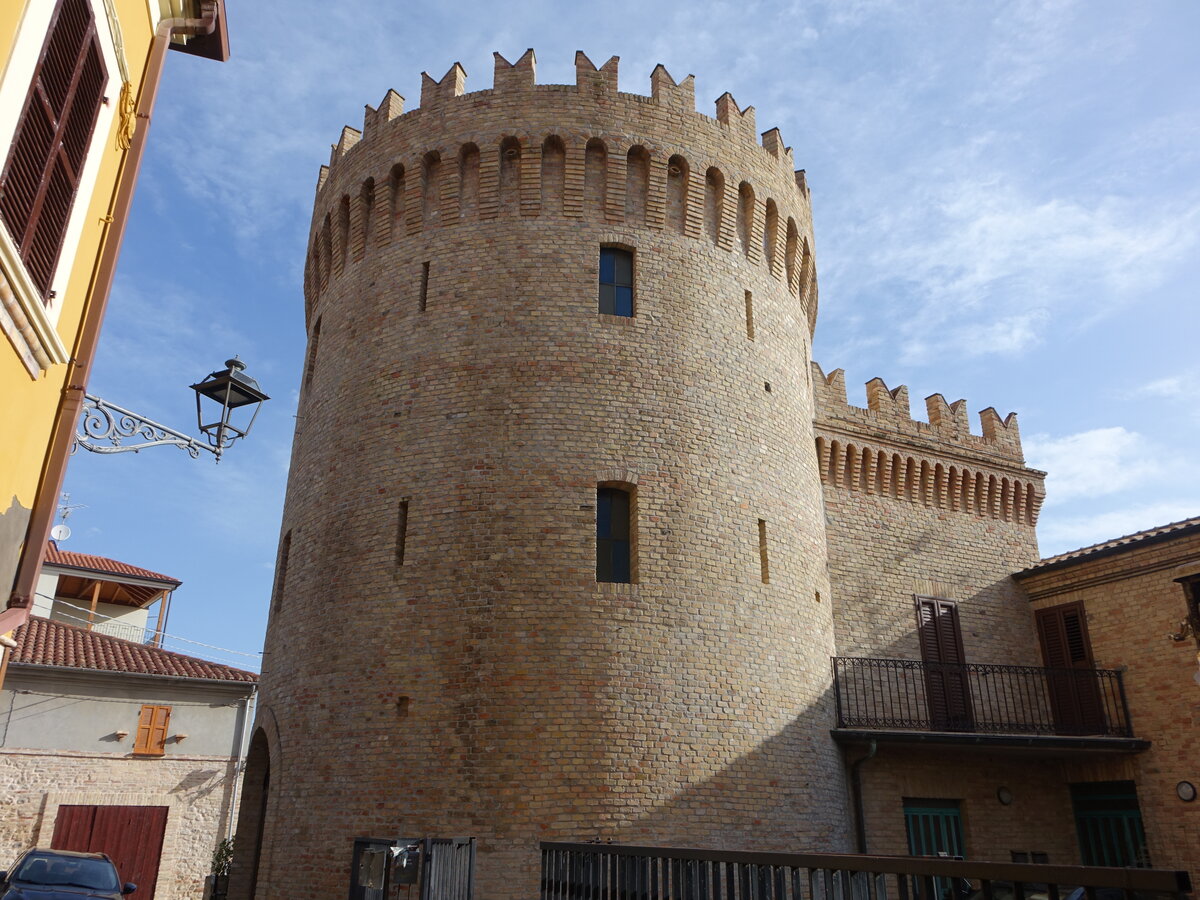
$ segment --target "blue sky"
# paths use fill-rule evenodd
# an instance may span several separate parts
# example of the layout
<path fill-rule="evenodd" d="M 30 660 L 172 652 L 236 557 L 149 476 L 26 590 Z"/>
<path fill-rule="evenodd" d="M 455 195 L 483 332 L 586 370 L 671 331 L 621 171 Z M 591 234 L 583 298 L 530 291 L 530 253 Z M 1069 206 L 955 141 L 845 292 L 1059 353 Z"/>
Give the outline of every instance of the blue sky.
<path fill-rule="evenodd" d="M 233 58 L 224 65 L 174 54 L 169 60 L 91 391 L 177 427 L 190 424 L 194 406 L 187 386 L 237 353 L 271 396 L 251 437 L 217 465 L 165 448 L 113 457 L 78 453 L 67 475 L 74 511 L 69 549 L 112 556 L 181 578 L 169 631 L 237 654 L 169 641 L 174 648 L 255 668 L 265 626 L 304 345 L 301 275 L 316 175 L 344 124 L 361 127 L 362 109 L 393 87 L 417 107 L 422 69 L 439 79 L 455 60 L 465 65 L 469 91 L 491 87 L 493 49 L 513 60 L 534 46 L 540 83 L 572 83 L 577 48 L 599 63 L 618 54 L 621 90 L 648 94 L 650 70 L 662 62 L 677 79 L 694 73 L 700 112 L 726 90 L 756 111 L 760 131 L 779 126 L 812 187 L 821 306 L 814 355 L 826 370 L 846 368 L 851 402 L 866 405 L 862 384 L 874 376 L 908 386 L 919 418 L 928 393 L 967 398 L 977 433 L 980 408 L 1018 412 L 1028 463 L 1051 472 L 1038 535 L 1046 555 L 1199 514 L 1200 358 L 1197 354 L 1200 223 L 1200 5 L 1194 2 L 855 0 L 569 4 L 531 1 L 449 4 L 228 0 Z"/>

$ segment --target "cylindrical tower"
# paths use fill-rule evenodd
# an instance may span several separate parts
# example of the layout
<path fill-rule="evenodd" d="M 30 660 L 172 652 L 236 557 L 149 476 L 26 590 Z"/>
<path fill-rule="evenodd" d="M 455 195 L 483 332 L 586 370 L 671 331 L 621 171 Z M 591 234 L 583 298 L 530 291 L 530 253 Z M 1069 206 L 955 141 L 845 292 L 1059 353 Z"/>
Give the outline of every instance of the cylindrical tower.
<path fill-rule="evenodd" d="M 715 119 L 695 113 L 692 83 L 655 69 L 650 97 L 617 92 L 617 58 L 598 69 L 578 53 L 576 86 L 535 84 L 532 50 L 513 66 L 497 55 L 495 88 L 467 94 L 458 64 L 439 82 L 425 76 L 420 108 L 405 114 L 395 92 L 367 114 L 363 134 L 346 128 L 318 187 L 305 283 L 308 345 L 256 728 L 242 804 L 235 895 L 280 898 L 327 898 L 344 892 L 355 836 L 473 835 L 479 839 L 478 887 L 483 898 L 536 896 L 538 840 L 606 839 L 668 845 L 847 850 L 848 826 L 840 761 L 830 738 L 832 628 L 809 364 L 816 300 L 809 193 L 777 131 L 756 137 L 753 112 L 722 96 Z"/>

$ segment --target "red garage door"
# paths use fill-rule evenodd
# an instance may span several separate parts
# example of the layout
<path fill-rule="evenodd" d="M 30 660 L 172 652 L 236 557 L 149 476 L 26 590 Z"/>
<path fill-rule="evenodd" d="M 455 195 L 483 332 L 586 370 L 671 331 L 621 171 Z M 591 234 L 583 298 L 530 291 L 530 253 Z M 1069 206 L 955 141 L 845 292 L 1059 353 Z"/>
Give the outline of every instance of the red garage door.
<path fill-rule="evenodd" d="M 168 807 L 63 805 L 58 808 L 52 844 L 53 849 L 106 853 L 114 860 L 122 882 L 133 882 L 139 886 L 135 896 L 141 900 L 153 900 L 168 812 Z"/>

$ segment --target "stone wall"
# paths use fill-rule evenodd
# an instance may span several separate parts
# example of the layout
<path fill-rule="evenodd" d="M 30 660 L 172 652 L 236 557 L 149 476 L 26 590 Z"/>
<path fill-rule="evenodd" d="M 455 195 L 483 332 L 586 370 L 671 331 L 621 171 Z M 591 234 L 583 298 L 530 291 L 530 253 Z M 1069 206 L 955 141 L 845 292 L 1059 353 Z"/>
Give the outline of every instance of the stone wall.
<path fill-rule="evenodd" d="M 50 847 L 59 805 L 118 805 L 165 806 L 169 809 L 155 900 L 200 900 L 204 877 L 209 873 L 212 854 L 218 841 L 227 835 L 236 778 L 236 762 L 226 757 L 200 756 L 177 756 L 159 759 L 138 759 L 116 754 L 0 749 L 0 854 L 6 867 L 24 850 L 36 846 Z"/>

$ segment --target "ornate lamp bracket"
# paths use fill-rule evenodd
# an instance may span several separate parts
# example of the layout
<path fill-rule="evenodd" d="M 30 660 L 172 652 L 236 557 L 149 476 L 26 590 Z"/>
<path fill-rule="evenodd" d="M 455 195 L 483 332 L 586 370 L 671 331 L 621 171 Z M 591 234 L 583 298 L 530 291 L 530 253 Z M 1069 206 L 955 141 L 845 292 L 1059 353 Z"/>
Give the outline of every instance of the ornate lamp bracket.
<path fill-rule="evenodd" d="M 91 452 L 105 454 L 136 452 L 149 447 L 162 446 L 175 446 L 184 450 L 193 458 L 198 458 L 201 451 L 211 452 L 219 461 L 225 446 L 213 446 L 97 397 L 86 394 L 72 452 L 80 447 Z"/>

